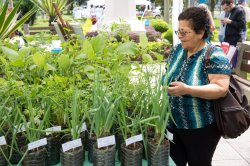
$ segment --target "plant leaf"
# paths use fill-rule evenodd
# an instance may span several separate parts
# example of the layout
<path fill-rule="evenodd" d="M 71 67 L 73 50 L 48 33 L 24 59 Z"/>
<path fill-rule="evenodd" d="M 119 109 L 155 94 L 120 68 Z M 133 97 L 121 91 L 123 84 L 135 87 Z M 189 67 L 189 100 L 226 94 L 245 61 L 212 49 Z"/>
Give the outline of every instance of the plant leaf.
<path fill-rule="evenodd" d="M 145 49 L 147 47 L 148 43 L 148 39 L 146 35 L 146 33 L 140 33 L 139 37 L 140 45 L 142 48 L 143 49 Z"/>
<path fill-rule="evenodd" d="M 15 61 L 18 57 L 18 52 L 17 52 L 12 49 L 2 46 L 3 53 L 11 60 L 9 61 Z"/>
<path fill-rule="evenodd" d="M 116 48 L 116 51 L 119 53 L 117 54 L 128 55 L 135 55 L 135 54 L 138 50 L 138 49 L 135 43 L 133 42 L 128 42 L 124 43 L 120 45 Z"/>
<path fill-rule="evenodd" d="M 91 65 L 86 65 L 84 69 L 84 72 L 94 72 L 95 71 L 95 67 L 94 67 Z"/>
<path fill-rule="evenodd" d="M 44 67 L 45 70 L 48 71 L 56 71 L 56 68 L 53 66 L 47 63 L 46 63 Z"/>
<path fill-rule="evenodd" d="M 64 54 L 59 57 L 58 58 L 58 63 L 60 68 L 63 69 L 67 69 L 70 65 L 71 64 L 70 59 L 68 54 Z"/>
<path fill-rule="evenodd" d="M 148 63 L 152 63 L 153 61 L 152 57 L 148 54 L 143 54 L 142 57 L 143 62 Z"/>
<path fill-rule="evenodd" d="M 89 60 L 91 60 L 95 59 L 95 53 L 93 48 L 91 44 L 88 40 L 84 40 L 83 45 L 83 51 L 86 55 Z"/>
<path fill-rule="evenodd" d="M 42 54 L 41 56 L 41 54 L 37 52 L 37 54 L 36 52 L 33 56 L 33 60 L 36 65 L 40 68 L 43 68 L 45 64 L 45 58 L 44 58 Z"/>
<path fill-rule="evenodd" d="M 24 57 L 26 57 L 30 54 L 31 50 L 29 47 L 22 47 L 18 52 L 18 54 Z"/>
<path fill-rule="evenodd" d="M 92 38 L 91 41 L 90 41 L 92 45 L 95 52 L 103 52 L 103 50 L 105 47 L 106 43 L 105 39 L 101 36 L 99 36 Z"/>

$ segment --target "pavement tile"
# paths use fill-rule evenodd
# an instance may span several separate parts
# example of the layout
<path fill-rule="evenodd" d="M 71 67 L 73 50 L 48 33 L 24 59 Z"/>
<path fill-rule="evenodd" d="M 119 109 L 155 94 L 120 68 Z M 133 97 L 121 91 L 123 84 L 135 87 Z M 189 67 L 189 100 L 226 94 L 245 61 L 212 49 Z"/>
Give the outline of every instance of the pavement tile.
<path fill-rule="evenodd" d="M 250 158 L 246 158 L 246 160 L 249 164 L 250 166 Z"/>
<path fill-rule="evenodd" d="M 237 152 L 236 150 L 235 152 L 235 149 L 231 147 L 229 143 L 222 143 L 220 141 L 217 147 L 214 155 L 213 160 L 239 160 L 243 159 Z"/>
<path fill-rule="evenodd" d="M 249 163 L 244 160 L 221 160 L 219 161 L 213 161 L 212 164 L 214 166 L 249 166 Z"/>
<path fill-rule="evenodd" d="M 250 158 L 250 141 L 248 142 L 239 142 L 229 143 L 231 146 L 232 147 L 244 158 Z M 249 138 L 250 140 L 250 137 Z"/>
<path fill-rule="evenodd" d="M 213 158 L 213 163 L 212 161 L 213 166 L 250 166 L 250 127 L 248 130 L 239 137 L 235 139 L 224 139 L 222 138 L 219 142 Z"/>

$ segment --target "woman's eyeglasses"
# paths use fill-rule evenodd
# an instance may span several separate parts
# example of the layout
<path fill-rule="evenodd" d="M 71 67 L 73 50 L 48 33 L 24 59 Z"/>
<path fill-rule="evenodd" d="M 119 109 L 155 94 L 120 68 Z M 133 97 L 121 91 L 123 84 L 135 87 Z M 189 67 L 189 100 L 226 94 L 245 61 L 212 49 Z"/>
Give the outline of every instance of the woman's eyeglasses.
<path fill-rule="evenodd" d="M 179 30 L 174 32 L 176 33 L 174 34 L 179 35 L 180 35 L 184 37 L 188 34 L 193 32 L 179 31 L 181 30 Z"/>

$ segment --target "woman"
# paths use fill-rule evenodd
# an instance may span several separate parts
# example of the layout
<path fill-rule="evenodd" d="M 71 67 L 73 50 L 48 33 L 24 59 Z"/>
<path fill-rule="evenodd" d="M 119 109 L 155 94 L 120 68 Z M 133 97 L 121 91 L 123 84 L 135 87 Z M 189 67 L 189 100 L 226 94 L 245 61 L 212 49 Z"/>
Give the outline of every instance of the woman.
<path fill-rule="evenodd" d="M 230 65 L 221 48 L 217 47 L 213 50 L 209 60 L 209 64 L 205 70 L 204 57 L 209 44 L 204 41 L 206 39 L 210 31 L 210 26 L 209 17 L 206 11 L 198 7 L 193 7 L 187 9 L 178 16 L 179 28 L 176 32 L 181 42 L 182 43 L 173 48 L 167 60 L 167 76 L 165 80 L 167 90 L 170 96 L 170 102 L 171 110 L 175 123 L 169 120 L 168 129 L 173 135 L 173 144 L 171 141 L 170 154 L 177 166 L 184 166 L 188 163 L 189 166 L 211 166 L 212 158 L 220 137 L 218 130 L 215 123 L 212 100 L 222 97 L 226 94 L 229 86 L 229 76 L 231 73 Z"/>

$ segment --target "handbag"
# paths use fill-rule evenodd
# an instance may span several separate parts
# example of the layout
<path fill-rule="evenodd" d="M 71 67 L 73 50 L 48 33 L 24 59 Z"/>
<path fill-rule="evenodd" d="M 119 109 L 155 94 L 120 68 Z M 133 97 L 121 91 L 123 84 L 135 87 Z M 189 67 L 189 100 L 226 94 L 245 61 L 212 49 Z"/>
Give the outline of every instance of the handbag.
<path fill-rule="evenodd" d="M 229 88 L 227 94 L 223 97 L 213 100 L 215 117 L 216 123 L 219 131 L 222 137 L 226 139 L 231 138 L 235 138 L 239 136 L 243 133 L 249 128 L 250 122 L 250 108 L 247 97 L 243 91 L 241 87 L 232 74 L 230 77 L 230 83 Z M 205 70 L 209 64 L 209 60 L 211 55 L 212 50 L 217 46 L 212 45 L 208 45 L 208 48 L 205 54 Z"/>

